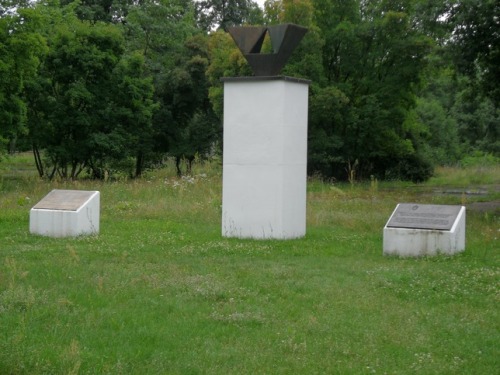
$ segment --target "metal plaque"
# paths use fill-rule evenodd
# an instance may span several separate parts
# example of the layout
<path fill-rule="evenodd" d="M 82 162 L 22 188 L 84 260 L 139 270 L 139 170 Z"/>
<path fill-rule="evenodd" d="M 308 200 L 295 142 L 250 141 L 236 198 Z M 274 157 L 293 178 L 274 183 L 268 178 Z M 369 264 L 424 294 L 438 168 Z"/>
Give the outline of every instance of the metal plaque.
<path fill-rule="evenodd" d="M 387 224 L 387 227 L 400 228 L 426 229 L 441 230 L 450 230 L 456 220 L 462 206 L 446 205 L 429 205 L 421 204 L 405 203 L 403 204 L 399 204 Z"/>
<path fill-rule="evenodd" d="M 95 191 L 66 190 L 59 190 L 55 189 L 57 190 L 53 190 L 34 206 L 33 209 L 48 209 L 55 210 L 76 211 L 95 194 Z"/>

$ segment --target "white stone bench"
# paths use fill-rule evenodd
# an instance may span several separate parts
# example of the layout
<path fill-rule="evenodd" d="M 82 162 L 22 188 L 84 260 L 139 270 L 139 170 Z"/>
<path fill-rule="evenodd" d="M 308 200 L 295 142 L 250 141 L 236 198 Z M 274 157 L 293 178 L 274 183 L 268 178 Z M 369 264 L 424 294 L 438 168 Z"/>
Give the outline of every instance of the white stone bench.
<path fill-rule="evenodd" d="M 99 233 L 100 213 L 100 193 L 96 191 L 66 190 L 57 190 L 52 191 L 33 207 L 30 212 L 30 233 L 35 234 L 52 237 L 69 237 Z"/>

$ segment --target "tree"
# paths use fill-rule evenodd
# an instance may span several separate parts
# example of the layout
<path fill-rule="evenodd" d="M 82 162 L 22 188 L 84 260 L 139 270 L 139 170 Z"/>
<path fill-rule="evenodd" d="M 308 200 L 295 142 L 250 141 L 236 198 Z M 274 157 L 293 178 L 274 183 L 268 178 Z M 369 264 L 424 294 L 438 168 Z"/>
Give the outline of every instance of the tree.
<path fill-rule="evenodd" d="M 112 22 L 116 23 L 120 22 L 124 22 L 128 13 L 128 8 L 137 2 L 131 0 L 81 0 L 76 4 L 75 11 L 79 19 L 91 22 Z M 61 4 L 63 7 L 72 4 L 73 0 L 61 0 Z"/>
<path fill-rule="evenodd" d="M 50 79 L 51 88 L 47 95 L 51 100 L 51 106 L 45 109 L 48 118 L 45 141 L 42 145 L 48 153 L 53 169 L 50 178 L 57 172 L 62 178 L 75 178 L 87 167 L 91 169 L 94 177 L 102 177 L 99 164 L 106 153 L 106 146 L 94 140 L 102 132 L 109 132 L 111 125 L 105 121 L 104 112 L 113 89 L 112 73 L 124 51 L 123 39 L 119 31 L 115 26 L 98 23 L 93 25 L 75 19 L 71 24 L 60 25 L 44 65 L 45 73 Z"/>
<path fill-rule="evenodd" d="M 163 101 L 168 109 L 173 126 L 169 126 L 165 131 L 166 141 L 169 146 L 169 154 L 175 157 L 178 175 L 181 175 L 180 162 L 184 157 L 188 163 L 187 173 L 191 173 L 191 165 L 197 155 L 202 159 L 210 154 L 214 145 L 220 137 L 220 124 L 213 111 L 208 96 L 209 83 L 205 73 L 208 66 L 208 41 L 206 35 L 198 34 L 186 39 L 185 46 L 184 60 L 171 72 L 162 89 Z"/>
<path fill-rule="evenodd" d="M 19 14 L 17 10 L 22 9 L 30 8 L 30 1 L 28 0 L 0 0 L 0 18 L 9 17 L 14 17 Z"/>
<path fill-rule="evenodd" d="M 480 152 L 498 154 L 499 150 L 498 140 L 500 133 L 498 115 L 498 90 L 496 83 L 498 79 L 499 39 L 498 23 L 499 5 L 492 1 L 461 0 L 457 1 L 439 1 L 421 0 L 416 2 L 413 23 L 418 30 L 433 38 L 436 43 L 431 53 L 426 57 L 430 67 L 425 71 L 426 86 L 419 95 L 417 111 L 420 119 L 428 128 L 428 137 L 426 147 L 433 160 L 443 164 L 456 161 L 470 153 Z"/>
<path fill-rule="evenodd" d="M 35 158 L 40 175 L 53 178 L 56 174 L 63 178 L 76 178 L 83 170 L 88 170 L 93 178 L 103 178 L 117 168 L 120 163 L 128 158 L 136 158 L 135 174 L 140 174 L 142 167 L 141 152 L 145 146 L 141 141 L 140 135 L 151 130 L 152 112 L 155 106 L 152 100 L 153 88 L 151 79 L 144 77 L 144 59 L 140 56 L 125 53 L 125 42 L 120 28 L 112 24 L 94 23 L 78 20 L 71 9 L 63 8 L 65 16 L 55 20 L 49 32 L 50 50 L 42 64 L 38 78 L 31 83 L 28 95 L 30 102 L 30 133 L 33 143 Z M 40 153 L 43 149 L 51 171 L 46 174 Z"/>
<path fill-rule="evenodd" d="M 114 69 L 112 80 L 114 84 L 112 88 L 112 95 L 108 100 L 108 105 L 104 113 L 105 122 L 109 125 L 99 132 L 92 135 L 92 140 L 95 150 L 101 150 L 101 157 L 96 159 L 94 154 L 92 158 L 101 164 L 98 170 L 94 165 L 93 170 L 102 175 L 109 167 L 117 164 L 122 166 L 128 158 L 135 159 L 134 170 L 130 174 L 134 177 L 141 176 L 147 161 L 147 157 L 154 145 L 151 139 L 153 132 L 152 118 L 158 106 L 153 100 L 154 90 L 152 78 L 145 75 L 145 65 L 144 56 L 139 53 L 124 54 Z"/>
<path fill-rule="evenodd" d="M 6 146 L 14 151 L 16 139 L 22 134 L 26 133 L 27 109 L 24 94 L 25 83 L 35 77 L 41 59 L 47 50 L 45 39 L 35 31 L 39 20 L 33 9 L 21 8 L 16 13 L 6 14 L 0 17 L 0 138 L 0 154 L 5 151 Z"/>
<path fill-rule="evenodd" d="M 500 102 L 500 89 L 497 83 L 500 78 L 500 4 L 495 0 L 457 0 L 450 9 L 449 21 L 453 29 L 451 44 L 452 52 L 459 70 L 467 75 L 473 80 L 478 82 L 483 93 L 492 100 L 494 106 L 498 109 Z"/>
<path fill-rule="evenodd" d="M 198 24 L 201 29 L 207 31 L 217 29 L 221 29 L 226 31 L 229 26 L 237 26 L 245 24 L 262 24 L 263 20 L 262 16 L 262 12 L 255 1 L 249 0 L 202 0 L 196 3 L 196 9 Z"/>
<path fill-rule="evenodd" d="M 475 91 L 469 86 L 465 86 L 462 90 L 458 91 L 456 95 L 454 104 L 451 110 L 451 114 L 457 123 L 457 131 L 464 151 L 469 154 L 478 151 L 486 153 L 490 153 L 496 156 L 500 156 L 500 109 L 493 104 L 492 100 L 476 95 Z"/>
<path fill-rule="evenodd" d="M 446 67 L 441 69 L 432 68 L 433 72 L 428 72 L 429 76 L 429 82 L 419 95 L 416 102 L 415 113 L 423 127 L 421 133 L 425 141 L 424 148 L 427 155 L 438 165 L 449 165 L 457 162 L 461 158 L 463 150 L 461 144 L 458 132 L 457 121 L 453 113 L 452 109 L 454 105 L 458 85 L 453 78 L 454 70 L 450 67 Z"/>
<path fill-rule="evenodd" d="M 418 150 L 422 143 L 421 126 L 412 114 L 415 103 L 415 96 L 432 42 L 429 38 L 412 28 L 410 15 L 412 10 L 410 1 L 385 1 L 365 2 L 359 1 L 315 0 L 314 20 L 324 38 L 322 57 L 326 82 L 321 84 L 335 89 L 314 91 L 311 98 L 312 108 L 323 106 L 335 109 L 338 105 L 328 105 L 328 100 L 337 101 L 341 98 L 342 110 L 345 115 L 341 117 L 331 115 L 332 121 L 324 121 L 324 116 L 311 113 L 310 139 L 327 135 L 332 140 L 321 142 L 324 147 L 335 147 L 336 156 L 322 161 L 310 158 L 311 169 L 340 178 L 357 173 L 360 177 L 374 175 L 380 178 L 387 177 L 407 178 L 417 169 L 414 163 L 422 163 L 422 171 L 429 171 L 428 163 Z M 315 97 L 316 92 L 322 96 Z"/>
<path fill-rule="evenodd" d="M 280 24 L 280 19 L 284 13 L 283 4 L 282 0 L 266 0 L 264 4 L 264 23 L 269 25 L 276 24 Z"/>
<path fill-rule="evenodd" d="M 323 47 L 323 41 L 321 35 L 321 30 L 313 23 L 314 10 L 313 3 L 309 0 L 285 0 L 281 1 L 268 1 L 265 3 L 266 9 L 272 13 L 266 15 L 270 24 L 277 24 L 290 23 L 299 25 L 307 28 L 308 30 L 305 36 L 294 51 L 284 68 L 281 74 L 311 80 L 316 84 L 320 84 L 324 76 L 321 51 Z"/>
<path fill-rule="evenodd" d="M 180 161 L 185 158 L 188 162 L 188 174 L 192 162 L 197 154 L 202 159 L 210 152 L 220 133 L 218 122 L 214 115 L 208 99 L 208 82 L 205 73 L 208 66 L 208 56 L 207 35 L 197 30 L 194 20 L 194 6 L 190 1 L 164 1 L 158 2 L 145 2 L 140 6 L 131 8 L 127 23 L 127 34 L 130 48 L 141 52 L 145 57 L 149 73 L 153 78 L 155 89 L 154 99 L 159 105 L 153 116 L 153 130 L 150 135 L 152 148 L 158 158 L 168 154 L 176 159 L 179 174 L 181 173 Z M 156 156 L 151 153 L 149 157 L 151 161 Z"/>
<path fill-rule="evenodd" d="M 183 57 L 185 53 L 184 41 L 195 32 L 193 12 L 194 7 L 191 1 L 171 0 L 156 1 L 146 1 L 130 8 L 125 27 L 127 40 L 127 49 L 139 53 L 144 56 L 145 66 L 145 75 L 151 77 L 154 88 L 153 100 L 156 106 L 152 119 L 152 126 L 151 131 L 143 133 L 141 137 L 143 143 L 149 145 L 142 154 L 143 166 L 148 167 L 160 161 L 169 152 L 171 145 L 168 140 L 168 134 L 178 126 L 173 119 L 165 91 L 172 73 L 178 66 L 182 65 Z"/>
<path fill-rule="evenodd" d="M 209 60 L 210 63 L 206 73 L 209 80 L 209 96 L 212 107 L 217 117 L 222 121 L 223 111 L 223 88 L 221 80 L 222 77 L 227 77 L 248 76 L 252 75 L 250 67 L 242 54 L 235 44 L 229 34 L 221 30 L 213 33 L 209 36 L 208 48 Z"/>
<path fill-rule="evenodd" d="M 282 6 L 283 12 L 281 18 L 283 23 L 292 23 L 304 26 L 311 26 L 313 21 L 314 8 L 313 4 L 311 0 L 282 0 Z"/>

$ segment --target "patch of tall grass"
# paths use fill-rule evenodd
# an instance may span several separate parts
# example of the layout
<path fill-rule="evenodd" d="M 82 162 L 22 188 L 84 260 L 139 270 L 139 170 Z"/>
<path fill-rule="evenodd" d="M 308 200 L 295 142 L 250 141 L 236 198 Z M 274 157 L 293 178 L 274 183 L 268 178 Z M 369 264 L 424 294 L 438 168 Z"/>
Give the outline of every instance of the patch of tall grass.
<path fill-rule="evenodd" d="M 432 186 L 452 186 L 464 188 L 473 186 L 493 184 L 500 184 L 500 163 L 498 164 L 489 164 L 479 165 L 475 164 L 464 167 L 438 167 L 435 172 L 435 176 L 431 178 L 427 185 Z"/>

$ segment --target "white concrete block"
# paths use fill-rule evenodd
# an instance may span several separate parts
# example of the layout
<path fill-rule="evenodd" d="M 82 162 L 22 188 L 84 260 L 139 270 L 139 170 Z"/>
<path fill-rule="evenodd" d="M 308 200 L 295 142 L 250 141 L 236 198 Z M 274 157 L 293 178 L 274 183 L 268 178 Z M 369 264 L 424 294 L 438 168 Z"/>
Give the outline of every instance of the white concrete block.
<path fill-rule="evenodd" d="M 55 190 L 52 191 L 30 210 L 30 233 L 35 234 L 52 237 L 69 237 L 82 235 L 95 234 L 99 233 L 100 219 L 100 193 L 97 191 L 61 190 Z"/>
<path fill-rule="evenodd" d="M 305 236 L 307 162 L 307 134 L 308 82 L 280 77 L 267 78 L 232 79 L 224 81 L 224 126 L 222 235 L 228 237 L 251 238 L 273 238 L 282 239 Z"/>
<path fill-rule="evenodd" d="M 223 236 L 227 237 L 250 238 L 264 239 L 269 238 L 282 239 L 304 237 L 306 230 L 306 186 L 297 178 L 305 172 L 305 166 L 243 166 L 225 165 L 224 170 L 224 185 L 222 221 Z"/>
<path fill-rule="evenodd" d="M 398 227 L 394 225 L 390 226 L 389 224 L 394 221 L 394 216 L 398 214 L 398 209 L 402 205 L 398 205 L 392 214 L 383 231 L 383 251 L 384 255 L 395 255 L 403 257 L 433 256 L 439 254 L 451 255 L 465 250 L 466 214 L 465 207 L 461 206 L 428 205 L 428 211 L 420 216 L 406 217 L 402 217 L 402 221 L 406 227 Z M 456 207 L 456 213 L 446 213 L 446 207 Z M 412 228 L 412 226 L 421 226 L 425 228 Z M 441 229 L 433 229 L 433 227 L 441 227 Z M 449 225 L 445 224 L 449 220 Z M 417 205 L 421 207 L 426 205 Z"/>

